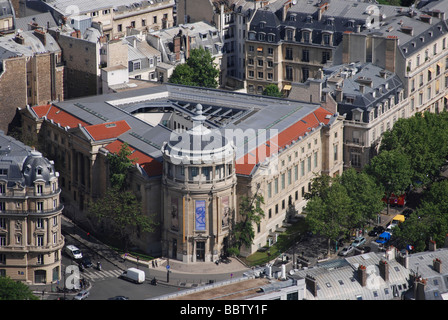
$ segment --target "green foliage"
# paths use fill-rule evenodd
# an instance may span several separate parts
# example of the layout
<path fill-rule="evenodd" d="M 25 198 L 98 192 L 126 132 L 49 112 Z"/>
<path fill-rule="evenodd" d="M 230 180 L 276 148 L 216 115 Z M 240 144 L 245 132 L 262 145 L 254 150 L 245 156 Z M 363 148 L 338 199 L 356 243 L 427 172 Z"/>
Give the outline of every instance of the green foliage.
<path fill-rule="evenodd" d="M 321 175 L 314 178 L 311 185 L 310 192 L 304 196 L 308 200 L 305 210 L 307 214 L 306 219 L 311 231 L 323 235 L 328 239 L 329 249 L 331 241 L 336 241 L 339 237 L 348 235 L 352 229 L 365 227 L 364 226 L 376 217 L 377 213 L 381 211 L 384 206 L 381 200 L 383 193 L 382 189 L 377 186 L 373 178 L 363 172 L 357 173 L 354 169 L 350 169 L 343 172 L 341 176 L 332 178 L 327 175 Z"/>
<path fill-rule="evenodd" d="M 148 216 L 142 213 L 140 203 L 131 191 L 120 190 L 116 188 L 110 188 L 103 197 L 91 202 L 89 206 L 89 214 L 100 221 L 105 221 L 112 230 L 113 235 L 117 236 L 123 244 L 125 249 L 129 248 L 131 234 L 139 234 L 143 232 L 150 232 L 154 231 L 156 224 L 153 216 Z"/>
<path fill-rule="evenodd" d="M 0 300 L 38 300 L 38 297 L 34 295 L 28 286 L 18 281 L 13 280 L 8 277 L 0 277 Z"/>
<path fill-rule="evenodd" d="M 139 234 L 143 232 L 152 232 L 157 224 L 154 221 L 154 217 L 143 214 L 140 201 L 138 200 L 133 192 L 127 190 L 126 179 L 128 173 L 133 164 L 136 160 L 130 160 L 129 157 L 132 153 L 127 143 L 124 143 L 117 154 L 113 153 L 108 153 L 109 171 L 111 186 L 103 196 L 89 203 L 89 216 L 96 219 L 101 222 L 106 222 L 108 227 L 111 228 L 113 235 L 117 236 L 127 250 L 131 242 L 130 234 Z"/>
<path fill-rule="evenodd" d="M 405 154 L 398 150 L 384 150 L 372 159 L 370 164 L 365 168 L 365 172 L 372 176 L 374 178 L 376 183 L 382 187 L 388 197 L 393 193 L 399 195 L 401 194 L 410 186 L 412 173 L 409 158 Z"/>
<path fill-rule="evenodd" d="M 273 84 L 270 84 L 266 86 L 263 92 L 263 95 L 267 96 L 276 97 L 281 97 L 283 96 L 279 89 L 277 85 Z"/>
<path fill-rule="evenodd" d="M 448 145 L 446 142 L 448 138 L 448 114 L 444 112 L 437 114 L 427 112 L 423 114 L 418 113 L 413 117 L 406 119 L 401 119 L 394 124 L 393 130 L 386 132 L 383 138 L 382 145 L 380 150 L 397 150 L 406 155 L 410 163 L 413 183 L 420 182 L 426 185 L 435 179 L 440 173 L 440 169 L 448 155 Z"/>
<path fill-rule="evenodd" d="M 345 187 L 348 195 L 352 201 L 351 202 L 350 220 L 353 227 L 361 228 L 374 219 L 379 212 L 384 208 L 384 202 L 381 200 L 384 194 L 382 189 L 375 182 L 373 178 L 364 172 L 357 173 L 354 169 L 351 168 L 343 172 L 338 181 Z"/>
<path fill-rule="evenodd" d="M 123 143 L 122 147 L 118 153 L 110 153 L 107 155 L 109 166 L 109 170 L 110 182 L 112 186 L 117 188 L 122 191 L 126 186 L 125 181 L 129 170 L 133 165 L 136 160 L 130 160 L 129 157 L 132 153 L 127 143 Z"/>
<path fill-rule="evenodd" d="M 448 229 L 448 180 L 433 183 L 429 189 L 424 194 L 423 200 L 419 207 L 411 215 L 399 228 L 394 229 L 394 235 L 398 240 L 400 244 L 404 246 L 408 244 L 414 245 L 416 251 L 423 251 L 426 247 L 427 242 L 432 239 L 436 242 L 438 246 L 443 246 Z"/>
<path fill-rule="evenodd" d="M 239 210 L 240 220 L 235 224 L 233 232 L 234 240 L 233 253 L 240 251 L 243 246 L 248 247 L 252 245 L 255 234 L 253 226 L 259 224 L 264 216 L 264 212 L 261 207 L 261 204 L 264 204 L 264 198 L 260 195 L 255 195 L 252 199 L 246 196 L 242 196 Z"/>
<path fill-rule="evenodd" d="M 201 47 L 196 49 L 191 50 L 190 55 L 185 64 L 178 65 L 174 70 L 172 75 L 168 81 L 171 83 L 210 88 L 217 88 L 218 84 L 217 79 L 219 75 L 219 71 L 209 51 Z"/>

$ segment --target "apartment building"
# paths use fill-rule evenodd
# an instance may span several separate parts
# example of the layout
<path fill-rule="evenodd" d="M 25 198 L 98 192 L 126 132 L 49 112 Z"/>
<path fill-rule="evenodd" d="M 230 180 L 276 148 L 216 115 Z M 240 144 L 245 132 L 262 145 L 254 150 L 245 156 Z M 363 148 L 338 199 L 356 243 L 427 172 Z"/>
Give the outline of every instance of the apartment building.
<path fill-rule="evenodd" d="M 19 33 L 6 35 L 0 38 L 0 108 L 2 115 L 0 122 L 0 129 L 7 133 L 15 127 L 12 124 L 16 114 L 16 109 L 19 107 L 23 108 L 27 105 L 32 105 L 45 104 L 51 101 L 59 100 L 63 100 L 63 77 L 64 69 L 61 58 L 61 49 L 53 37 L 43 29 L 36 28 L 31 31 L 24 31 Z"/>
<path fill-rule="evenodd" d="M 3 33 L 10 33 L 14 31 L 15 25 L 14 27 L 15 21 L 15 14 L 13 6 L 11 1 L 9 0 L 3 0 L 1 1 L 0 2 L 0 32 Z"/>
<path fill-rule="evenodd" d="M 391 130 L 395 122 L 401 118 L 406 118 L 413 115 L 416 111 L 411 109 L 409 102 L 404 96 L 404 85 L 397 75 L 385 69 L 370 63 L 351 63 L 324 68 L 315 78 L 310 78 L 304 83 L 294 85 L 291 90 L 289 98 L 303 101 L 308 99 L 315 102 L 320 102 L 325 109 L 344 115 L 344 168 L 352 167 L 356 169 L 362 169 L 378 151 L 382 135 L 386 130 Z"/>
<path fill-rule="evenodd" d="M 203 48 L 209 51 L 217 68 L 220 70 L 219 81 L 220 86 L 225 81 L 226 67 L 223 52 L 223 42 L 221 33 L 213 26 L 204 22 L 197 22 L 186 24 L 176 27 L 174 27 L 148 33 L 145 39 L 152 47 L 161 52 L 161 62 L 165 65 L 171 65 L 173 70 L 177 64 L 185 63 L 189 56 L 192 49 L 199 48 Z M 159 80 L 167 81 L 169 77 L 165 74 L 161 68 L 157 68 Z"/>
<path fill-rule="evenodd" d="M 63 207 L 59 198 L 61 190 L 58 181 L 59 174 L 55 170 L 54 163 L 46 158 L 39 152 L 0 132 L 0 180 L 0 275 L 9 277 L 14 280 L 24 282 L 28 284 L 49 284 L 61 280 L 61 254 L 64 243 L 64 238 L 61 232 L 61 218 Z"/>
<path fill-rule="evenodd" d="M 137 194 L 146 214 L 155 214 L 161 226 L 153 235 L 134 235 L 136 245 L 146 252 L 156 255 L 160 254 L 187 262 L 214 261 L 228 244 L 226 239 L 231 227 L 225 215 L 238 222 L 240 196 L 263 195 L 265 216 L 260 226 L 254 226 L 256 233 L 254 245 L 243 250 L 243 254 L 249 254 L 266 245 L 274 238 L 275 231 L 281 227 L 289 212 L 301 212 L 306 203 L 303 197 L 316 173 L 325 173 L 333 176 L 342 173 L 343 119 L 315 104 L 209 89 L 166 84 L 149 88 L 89 97 L 21 110 L 24 139 L 37 136 L 40 143 L 46 147 L 42 151 L 51 155 L 60 165 L 62 192 L 67 215 L 76 217 L 76 222 L 85 219 L 87 202 L 104 194 L 108 184 L 106 153 L 118 151 L 123 143 L 128 143 L 137 162 L 130 178 L 131 189 Z M 172 157 L 173 150 L 182 146 L 190 154 L 189 159 L 202 152 L 225 153 L 227 161 L 217 157 L 203 157 L 201 161 L 189 164 Z M 199 127 L 217 134 L 218 138 L 191 145 L 188 139 L 196 136 L 194 120 L 202 116 Z M 203 223 L 196 225 L 195 217 L 198 212 Z"/>
<path fill-rule="evenodd" d="M 244 88 L 245 70 L 245 42 L 247 38 L 247 32 L 249 23 L 255 11 L 270 2 L 268 1 L 257 1 L 235 0 L 219 1 L 197 0 L 179 0 L 177 6 L 177 25 L 202 21 L 210 23 L 218 29 L 223 38 L 224 53 L 226 66 L 225 86 L 232 89 L 240 89 Z"/>
<path fill-rule="evenodd" d="M 447 102 L 446 93 L 447 87 L 448 53 L 446 49 L 448 45 L 447 26 L 445 9 L 448 4 L 447 0 L 424 2 L 417 8 L 408 8 L 396 7 L 394 13 L 385 16 L 372 33 L 367 30 L 344 34 L 342 45 L 342 56 L 344 64 L 355 61 L 371 62 L 397 74 L 402 81 L 405 89 L 404 97 L 409 100 L 411 112 L 422 112 L 428 110 L 432 112 L 439 112 L 445 108 Z M 379 12 L 380 16 L 384 15 L 382 6 Z"/>
<path fill-rule="evenodd" d="M 136 0 L 98 2 L 85 0 L 74 3 L 68 0 L 52 0 L 48 1 L 29 1 L 26 5 L 32 8 L 43 12 L 48 11 L 52 13 L 56 20 L 64 23 L 73 16 L 86 15 L 91 17 L 94 24 L 110 39 L 124 36 L 128 27 L 141 31 L 156 30 L 172 27 L 174 24 L 173 12 L 174 4 L 174 0 L 166 0 L 134 1 Z"/>

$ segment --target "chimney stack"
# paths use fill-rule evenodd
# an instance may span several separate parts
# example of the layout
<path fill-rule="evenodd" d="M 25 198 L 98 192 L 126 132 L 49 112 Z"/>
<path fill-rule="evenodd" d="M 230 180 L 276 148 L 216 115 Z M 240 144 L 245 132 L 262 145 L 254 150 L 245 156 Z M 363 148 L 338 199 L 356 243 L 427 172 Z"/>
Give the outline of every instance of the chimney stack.
<path fill-rule="evenodd" d="M 379 267 L 380 275 L 384 280 L 386 283 L 389 279 L 389 265 L 387 261 L 383 260 L 381 260 L 379 264 Z"/>
<path fill-rule="evenodd" d="M 441 273 L 442 265 L 442 261 L 439 259 L 437 258 L 433 260 L 433 267 L 436 272 Z"/>
<path fill-rule="evenodd" d="M 317 282 L 315 278 L 310 275 L 306 275 L 305 280 L 305 282 L 307 290 L 309 290 L 314 297 L 317 297 Z"/>
<path fill-rule="evenodd" d="M 361 264 L 358 268 L 358 278 L 360 283 L 362 287 L 366 286 L 367 279 L 367 275 L 366 266 L 362 265 Z"/>
<path fill-rule="evenodd" d="M 436 242 L 434 240 L 430 240 L 429 243 L 429 251 L 436 251 Z"/>
<path fill-rule="evenodd" d="M 415 279 L 414 286 L 414 296 L 415 300 L 425 300 L 425 295 L 426 279 L 421 279 L 423 278 L 419 277 Z"/>

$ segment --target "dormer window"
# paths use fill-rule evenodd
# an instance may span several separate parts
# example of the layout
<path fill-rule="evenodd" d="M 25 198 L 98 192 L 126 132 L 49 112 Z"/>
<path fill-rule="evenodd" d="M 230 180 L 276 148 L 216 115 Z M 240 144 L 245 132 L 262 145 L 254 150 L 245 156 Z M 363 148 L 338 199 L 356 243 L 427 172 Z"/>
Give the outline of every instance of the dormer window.
<path fill-rule="evenodd" d="M 303 41 L 305 43 L 309 43 L 310 41 L 310 33 L 312 32 L 308 31 L 302 31 Z"/>
<path fill-rule="evenodd" d="M 328 18 L 326 22 L 327 26 L 333 26 L 334 24 L 334 18 Z"/>
<path fill-rule="evenodd" d="M 2 168 L 0 168 L 0 175 L 8 175 L 8 169 Z"/>
<path fill-rule="evenodd" d="M 313 20 L 311 15 L 308 15 L 306 18 L 306 22 L 308 23 L 312 23 L 312 19 Z"/>
<path fill-rule="evenodd" d="M 39 168 L 36 168 L 36 174 L 38 175 L 42 175 L 42 171 L 43 171 L 41 167 L 37 167 Z"/>
<path fill-rule="evenodd" d="M 265 24 L 267 24 L 263 21 L 261 22 L 260 22 L 258 26 L 260 27 L 258 28 L 265 28 Z"/>
<path fill-rule="evenodd" d="M 289 17 L 289 21 L 296 21 L 296 14 L 291 14 Z"/>

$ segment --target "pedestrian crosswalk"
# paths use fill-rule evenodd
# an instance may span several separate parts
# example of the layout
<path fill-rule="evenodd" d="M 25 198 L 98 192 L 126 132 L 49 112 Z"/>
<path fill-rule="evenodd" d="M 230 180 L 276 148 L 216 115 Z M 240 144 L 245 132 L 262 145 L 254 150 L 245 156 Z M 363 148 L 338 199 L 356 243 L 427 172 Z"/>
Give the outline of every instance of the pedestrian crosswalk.
<path fill-rule="evenodd" d="M 105 278 L 109 278 L 113 277 L 117 278 L 118 277 L 122 274 L 122 271 L 118 269 L 105 271 L 107 270 L 104 270 L 100 271 L 93 269 L 87 269 L 80 275 L 91 281 L 95 281 L 104 280 Z"/>

